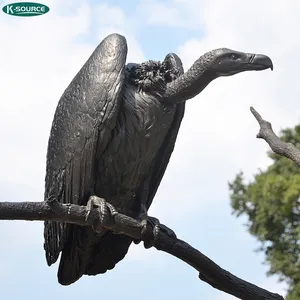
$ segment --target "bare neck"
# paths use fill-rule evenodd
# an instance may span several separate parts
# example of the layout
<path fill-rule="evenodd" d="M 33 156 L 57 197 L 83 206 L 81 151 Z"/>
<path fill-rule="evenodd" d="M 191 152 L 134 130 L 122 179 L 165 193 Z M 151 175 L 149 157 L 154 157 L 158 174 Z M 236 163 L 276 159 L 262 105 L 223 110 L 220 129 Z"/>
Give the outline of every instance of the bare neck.
<path fill-rule="evenodd" d="M 188 71 L 178 78 L 171 83 L 167 84 L 167 88 L 163 98 L 166 103 L 173 104 L 177 104 L 185 101 L 194 97 L 200 93 L 210 82 L 218 77 L 209 70 L 211 58 L 208 54 L 201 57 L 197 60 L 195 62 Z"/>

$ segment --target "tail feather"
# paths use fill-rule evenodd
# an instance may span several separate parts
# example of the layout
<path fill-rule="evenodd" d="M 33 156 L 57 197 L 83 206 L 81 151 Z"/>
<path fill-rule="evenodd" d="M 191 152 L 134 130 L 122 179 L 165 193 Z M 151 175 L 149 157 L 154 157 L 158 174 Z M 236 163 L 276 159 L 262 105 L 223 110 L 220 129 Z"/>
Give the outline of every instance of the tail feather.
<path fill-rule="evenodd" d="M 79 279 L 83 275 L 91 253 L 93 249 L 93 232 L 90 232 L 90 229 L 74 225 L 71 225 L 69 229 L 67 242 L 66 242 L 62 251 L 60 262 L 58 270 L 58 282 L 63 285 L 69 285 L 73 283 Z"/>
<path fill-rule="evenodd" d="M 129 247 L 132 242 L 132 239 L 126 236 L 122 235 L 116 235 L 109 231 L 101 239 L 98 243 L 93 246 L 93 250 L 84 274 L 89 275 L 93 275 L 102 274 L 109 270 L 113 269 L 117 263 L 123 259 L 126 255 L 128 251 Z"/>
<path fill-rule="evenodd" d="M 117 263 L 123 259 L 127 253 L 130 245 L 132 243 L 132 239 L 126 236 L 113 234 L 111 231 L 106 232 L 102 237 L 98 238 L 91 229 L 72 225 L 69 230 L 68 241 L 63 248 L 58 271 L 58 280 L 61 285 L 69 285 L 75 282 L 84 275 L 93 275 L 102 274 L 109 270 L 113 269 Z"/>

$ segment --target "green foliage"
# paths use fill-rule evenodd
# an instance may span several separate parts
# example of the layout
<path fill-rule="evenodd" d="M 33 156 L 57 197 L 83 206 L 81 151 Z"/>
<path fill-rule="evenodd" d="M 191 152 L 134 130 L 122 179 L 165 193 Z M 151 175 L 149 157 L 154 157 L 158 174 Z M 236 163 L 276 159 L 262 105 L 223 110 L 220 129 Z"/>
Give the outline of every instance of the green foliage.
<path fill-rule="evenodd" d="M 254 180 L 249 183 L 245 183 L 243 172 L 239 173 L 233 181 L 229 185 L 231 201 L 233 212 L 237 217 L 243 214 L 248 215 L 248 220 L 247 227 L 250 233 L 256 237 L 261 242 L 261 246 L 260 250 L 265 252 L 267 263 L 270 267 L 268 274 L 276 274 L 280 276 L 280 280 L 284 280 L 288 283 L 289 287 L 288 295 L 286 300 L 300 300 L 300 169 L 298 165 L 286 158 L 270 152 L 267 155 L 272 159 L 273 163 L 268 167 L 266 171 L 260 171 L 254 176 Z M 281 132 L 280 136 L 282 140 L 293 143 L 296 147 L 300 148 L 300 124 L 293 129 L 286 129 Z"/>

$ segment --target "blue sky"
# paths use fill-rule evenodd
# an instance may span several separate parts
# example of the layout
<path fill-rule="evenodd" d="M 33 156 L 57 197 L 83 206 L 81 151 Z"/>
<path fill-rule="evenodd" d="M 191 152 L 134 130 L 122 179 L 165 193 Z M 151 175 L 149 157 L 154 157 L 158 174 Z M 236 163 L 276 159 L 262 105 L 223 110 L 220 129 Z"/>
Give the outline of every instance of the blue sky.
<path fill-rule="evenodd" d="M 59 98 L 66 87 L 100 41 L 109 33 L 118 32 L 126 36 L 129 48 L 128 61 L 139 62 L 149 59 L 162 60 L 168 52 L 175 52 L 181 57 L 186 71 L 202 53 L 214 48 L 225 47 L 248 52 L 266 53 L 274 60 L 274 72 L 254 72 L 216 80 L 207 87 L 200 95 L 188 101 L 186 113 L 171 161 L 149 213 L 176 231 L 178 237 L 190 243 L 230 272 L 274 292 L 284 293 L 284 284 L 279 284 L 276 277 L 266 278 L 267 266 L 263 266 L 264 255 L 253 251 L 260 245 L 246 231 L 244 225 L 247 219 L 237 219 L 231 215 L 227 182 L 242 169 L 250 179 L 257 169 L 266 167 L 269 162 L 266 156 L 267 146 L 263 141 L 255 139 L 258 127 L 249 110 L 251 104 L 266 118 L 272 121 L 275 132 L 283 127 L 292 126 L 299 121 L 299 110 L 297 106 L 300 90 L 297 78 L 300 61 L 296 59 L 300 50 L 300 45 L 297 40 L 300 16 L 300 3 L 293 1 L 266 0 L 261 4 L 254 0 L 246 8 L 241 1 L 206 0 L 138 1 L 42 1 L 51 8 L 47 15 L 34 18 L 16 18 L 0 13 L 0 32 L 2 40 L 0 51 L 2 59 L 0 78 L 3 87 L 0 92 L 0 201 L 41 201 L 43 197 L 46 148 L 54 112 Z M 229 300 L 234 298 L 216 290 L 199 280 L 197 272 L 182 262 L 164 253 L 134 245 L 126 257 L 114 270 L 95 277 L 82 277 L 76 284 L 66 287 L 58 285 L 56 275 L 58 263 L 49 268 L 46 263 L 43 248 L 43 224 L 38 222 L 12 222 L 0 221 L 0 299 L 50 299 L 66 297 L 73 300 L 98 296 L 113 299 L 126 298 L 144 300 L 156 298 Z M 8 3 L 0 0 L 1 6 Z"/>

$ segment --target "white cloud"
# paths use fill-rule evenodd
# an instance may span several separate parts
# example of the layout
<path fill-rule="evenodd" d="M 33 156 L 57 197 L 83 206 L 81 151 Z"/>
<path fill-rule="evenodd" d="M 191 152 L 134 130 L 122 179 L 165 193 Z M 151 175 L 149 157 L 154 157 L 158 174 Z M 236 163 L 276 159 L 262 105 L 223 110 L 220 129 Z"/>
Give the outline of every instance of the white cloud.
<path fill-rule="evenodd" d="M 99 37 L 94 44 L 90 42 L 80 43 L 76 39 L 88 34 L 90 26 L 91 8 L 84 2 L 79 2 L 73 14 L 61 15 L 70 6 L 70 2 L 61 3 L 53 0 L 49 5 L 52 12 L 40 18 L 17 19 L 14 23 L 9 15 L 0 19 L 0 33 L 3 39 L 8 41 L 1 46 L 1 57 L 6 58 L 1 65 L 0 79 L 4 88 L 1 94 L 0 113 L 0 132 L 1 140 L 5 145 L 1 150 L 0 162 L 3 172 L 0 173 L 0 181 L 8 181 L 35 184 L 43 188 L 46 150 L 49 134 L 54 112 L 59 99 L 64 90 L 92 52 L 107 32 L 100 22 L 101 28 L 94 34 Z M 112 9 L 108 6 L 99 7 L 102 16 L 108 16 L 111 23 L 105 22 L 110 26 L 126 24 L 126 17 L 120 9 Z M 131 56 L 143 61 L 143 54 L 138 43 L 129 32 L 129 44 Z M 123 16 L 122 21 L 119 16 Z"/>
<path fill-rule="evenodd" d="M 164 3 L 154 0 L 145 0 L 140 3 L 138 7 L 138 13 L 145 23 L 148 25 L 162 26 L 178 28 L 195 29 L 195 27 L 201 25 L 202 20 L 198 15 L 194 15 L 190 14 L 188 8 L 184 2 L 182 6 L 180 3 L 168 4 Z M 188 14 L 190 18 L 186 18 L 186 14 Z"/>
<path fill-rule="evenodd" d="M 282 128 L 295 125 L 299 120 L 299 104 L 300 92 L 298 78 L 300 44 L 297 38 L 297 30 L 300 24 L 300 3 L 293 1 L 251 1 L 251 5 L 245 6 L 245 3 L 237 0 L 225 1 L 219 0 L 209 1 L 172 1 L 168 7 L 184 6 L 179 19 L 192 20 L 197 13 L 203 24 L 198 33 L 204 30 L 204 38 L 195 37 L 181 45 L 178 52 L 186 69 L 203 53 L 215 48 L 225 47 L 248 52 L 264 53 L 270 56 L 274 63 L 274 72 L 269 71 L 244 73 L 228 78 L 221 78 L 212 83 L 198 96 L 188 102 L 185 116 L 174 153 L 166 175 L 153 205 L 152 211 L 163 216 L 165 222 L 184 219 L 193 215 L 201 217 L 201 210 L 211 214 L 213 223 L 214 210 L 223 207 L 228 190 L 227 181 L 232 179 L 239 170 L 243 170 L 249 179 L 259 168 L 266 167 L 270 162 L 266 155 L 269 148 L 265 141 L 255 139 L 258 129 L 258 125 L 248 109 L 253 105 L 265 118 L 273 123 L 273 129 L 277 132 Z M 147 9 L 150 17 L 155 14 L 155 10 Z M 174 24 L 174 33 L 179 24 Z M 200 24 L 196 20 L 194 29 Z M 162 24 L 160 19 L 156 24 Z M 281 283 L 275 286 L 282 287 Z"/>
<path fill-rule="evenodd" d="M 176 187 L 175 195 L 179 190 L 186 190 L 195 196 L 188 199 L 194 203 L 190 206 L 192 210 L 199 201 L 199 195 L 194 186 L 198 186 L 203 199 L 209 197 L 213 191 L 220 195 L 214 199 L 222 200 L 228 192 L 227 183 L 241 168 L 249 177 L 260 167 L 266 166 L 269 162 L 266 153 L 268 146 L 264 141 L 255 139 L 258 128 L 258 124 L 248 109 L 252 104 L 264 117 L 272 122 L 274 130 L 278 132 L 281 128 L 295 125 L 299 120 L 299 108 L 297 104 L 300 94 L 300 90 L 297 81 L 297 71 L 300 66 L 300 60 L 297 54 L 300 49 L 300 44 L 296 38 L 299 19 L 300 3 L 293 1 L 264 1 L 264 3 L 253 1 L 246 8 L 243 2 L 237 0 L 225 1 L 214 1 L 173 1 L 169 7 L 185 6 L 179 19 L 188 19 L 196 14 L 202 19 L 205 30 L 203 38 L 194 38 L 181 45 L 178 52 L 187 70 L 196 59 L 205 52 L 215 48 L 225 47 L 248 52 L 264 53 L 270 56 L 274 63 L 274 72 L 267 71 L 259 72 L 249 72 L 226 78 L 219 78 L 212 83 L 198 96 L 188 102 L 185 116 L 168 172 L 163 183 L 166 192 Z M 150 15 L 154 10 L 148 9 Z M 210 201 L 205 202 L 211 206 Z M 190 179 L 194 184 L 189 184 Z M 164 193 L 161 188 L 159 193 Z"/>
<path fill-rule="evenodd" d="M 136 36 L 138 29 L 135 25 L 135 20 L 127 17 L 123 11 L 119 6 L 111 6 L 107 4 L 99 4 L 97 10 L 100 17 L 97 20 L 99 30 L 98 39 L 101 40 L 106 36 L 113 32 L 117 32 L 125 36 L 127 41 L 129 52 L 128 50 L 127 62 L 141 62 L 145 60 L 144 55 L 138 41 L 137 42 Z"/>
<path fill-rule="evenodd" d="M 14 23 L 9 15 L 0 19 L 0 34 L 6 42 L 1 45 L 1 57 L 6 58 L 2 63 L 1 68 L 0 79 L 4 88 L 1 94 L 1 112 L 0 127 L 1 140 L 5 146 L 1 148 L 0 164 L 3 170 L 0 174 L 0 181 L 20 182 L 38 186 L 43 186 L 46 148 L 54 111 L 60 96 L 65 88 L 89 55 L 94 47 L 74 43 L 76 38 L 88 30 L 89 26 L 90 9 L 85 3 L 81 4 L 73 16 L 60 16 L 56 14 L 56 3 L 52 2 L 51 13 L 40 18 L 17 19 Z"/>
<path fill-rule="evenodd" d="M 2 60 L 0 78 L 3 88 L 1 92 L 0 113 L 0 137 L 2 144 L 0 151 L 0 162 L 1 168 L 0 177 L 1 197 L 0 201 L 43 201 L 45 163 L 47 144 L 54 112 L 59 99 L 64 90 L 101 40 L 108 34 L 112 32 L 118 32 L 124 34 L 127 38 L 130 51 L 128 59 L 144 61 L 144 57 L 138 42 L 134 37 L 132 28 L 123 11 L 119 8 L 106 5 L 99 5 L 98 10 L 102 18 L 96 21 L 94 42 L 78 42 L 78 38 L 85 38 L 90 34 L 92 14 L 90 6 L 86 2 L 78 1 L 44 1 L 50 8 L 50 12 L 42 17 L 21 19 L 5 16 L 0 19 L 0 32 L 3 42 L 0 49 Z M 23 231 L 24 241 L 24 246 L 36 247 L 36 243 L 32 243 L 33 239 L 42 245 L 42 224 L 37 225 L 25 223 Z M 21 222 L 3 222 L 0 233 L 3 241 L 7 241 L 11 239 L 17 243 L 21 243 L 19 233 Z M 22 185 L 32 192 L 25 193 Z M 42 247 L 37 249 L 43 251 Z M 10 246 L 15 246 L 10 242 Z"/>

